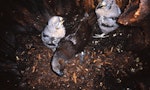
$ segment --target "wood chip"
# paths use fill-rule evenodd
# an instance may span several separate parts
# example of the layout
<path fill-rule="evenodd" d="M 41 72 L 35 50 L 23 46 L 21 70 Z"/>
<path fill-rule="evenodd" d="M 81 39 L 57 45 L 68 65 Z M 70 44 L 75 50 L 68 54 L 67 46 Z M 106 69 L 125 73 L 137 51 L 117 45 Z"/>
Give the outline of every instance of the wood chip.
<path fill-rule="evenodd" d="M 77 77 L 75 71 L 73 74 L 73 79 L 74 83 L 77 83 Z"/>
<path fill-rule="evenodd" d="M 51 58 L 51 54 L 52 53 L 48 52 L 48 58 Z"/>
<path fill-rule="evenodd" d="M 42 59 L 40 54 L 38 54 L 37 57 L 38 60 L 41 60 Z"/>
<path fill-rule="evenodd" d="M 32 68 L 32 73 L 35 72 L 36 67 L 34 65 Z"/>

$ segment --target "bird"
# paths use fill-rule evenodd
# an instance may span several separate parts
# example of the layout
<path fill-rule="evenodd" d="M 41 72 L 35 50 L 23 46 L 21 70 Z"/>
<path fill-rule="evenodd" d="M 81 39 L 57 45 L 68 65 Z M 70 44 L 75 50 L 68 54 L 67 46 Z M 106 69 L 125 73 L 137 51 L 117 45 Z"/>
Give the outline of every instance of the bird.
<path fill-rule="evenodd" d="M 55 74 L 59 76 L 63 76 L 64 74 L 64 72 L 63 71 L 66 63 L 77 54 L 81 52 L 87 44 L 90 39 L 91 34 L 92 32 L 92 28 L 91 28 L 93 23 L 95 23 L 94 20 L 95 20 L 96 22 L 96 18 L 94 19 L 93 18 L 89 16 L 90 17 L 83 18 L 79 20 L 81 21 L 77 23 L 73 26 L 75 27 L 72 27 L 70 31 L 73 31 L 69 34 L 59 42 L 59 44 L 55 52 L 54 53 L 53 57 L 51 59 L 51 67 Z"/>
<path fill-rule="evenodd" d="M 121 13 L 121 11 L 119 7 L 116 3 L 115 0 L 102 0 L 102 2 L 99 2 L 95 10 L 96 16 L 97 14 L 97 19 L 98 25 L 102 32 L 102 34 L 98 35 L 100 34 L 94 34 L 96 35 L 92 37 L 94 38 L 104 38 L 109 36 L 106 36 L 107 34 L 117 29 L 119 26 L 117 23 L 117 19 Z"/>
<path fill-rule="evenodd" d="M 49 19 L 48 24 L 44 29 L 42 32 L 42 35 L 41 35 L 43 43 L 44 43 L 44 45 L 51 49 L 52 49 L 53 53 L 56 49 L 56 47 L 57 47 L 60 40 L 65 37 L 66 32 L 65 28 L 63 24 L 64 20 L 63 17 L 59 16 L 53 16 Z"/>

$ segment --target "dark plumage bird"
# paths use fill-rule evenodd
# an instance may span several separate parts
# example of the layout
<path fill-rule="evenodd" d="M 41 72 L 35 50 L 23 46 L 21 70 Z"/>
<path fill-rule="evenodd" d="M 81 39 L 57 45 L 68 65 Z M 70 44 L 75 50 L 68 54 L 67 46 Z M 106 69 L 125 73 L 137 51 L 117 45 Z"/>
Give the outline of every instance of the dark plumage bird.
<path fill-rule="evenodd" d="M 62 76 L 64 74 L 63 71 L 65 63 L 70 59 L 76 55 L 74 54 L 76 54 L 82 51 L 87 44 L 90 38 L 91 32 L 92 32 L 91 25 L 96 22 L 96 18 L 91 17 L 94 19 L 90 21 L 89 17 L 87 18 L 86 18 L 82 20 L 74 26 L 73 31 L 72 33 L 68 35 L 60 41 L 60 42 L 58 46 L 58 47 L 54 53 L 54 54 L 52 58 L 51 65 L 52 65 L 52 69 L 57 75 Z"/>

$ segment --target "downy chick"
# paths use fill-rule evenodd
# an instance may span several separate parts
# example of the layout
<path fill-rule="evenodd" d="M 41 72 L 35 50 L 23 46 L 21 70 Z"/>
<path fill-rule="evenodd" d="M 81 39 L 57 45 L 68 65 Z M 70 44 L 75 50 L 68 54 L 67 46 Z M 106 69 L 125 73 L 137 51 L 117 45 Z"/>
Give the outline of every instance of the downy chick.
<path fill-rule="evenodd" d="M 42 40 L 44 44 L 45 45 L 49 48 L 50 48 L 54 51 L 55 51 L 57 46 L 58 46 L 59 41 L 64 37 L 65 37 L 66 32 L 65 28 L 63 24 L 64 21 L 62 17 L 58 16 L 54 16 L 49 19 L 48 24 L 45 28 L 42 33 Z"/>
<path fill-rule="evenodd" d="M 107 33 L 111 32 L 117 29 L 119 26 L 116 21 L 117 21 L 117 19 L 121 13 L 121 11 L 117 4 L 116 4 L 115 0 L 102 0 L 102 2 L 99 2 L 99 3 L 96 8 L 95 10 L 98 20 L 97 19 L 98 23 L 100 30 L 101 28 L 102 34 L 98 35 L 100 34 L 94 34 L 96 35 L 92 37 L 96 38 L 103 38 L 108 37 L 104 35 L 109 34 Z"/>

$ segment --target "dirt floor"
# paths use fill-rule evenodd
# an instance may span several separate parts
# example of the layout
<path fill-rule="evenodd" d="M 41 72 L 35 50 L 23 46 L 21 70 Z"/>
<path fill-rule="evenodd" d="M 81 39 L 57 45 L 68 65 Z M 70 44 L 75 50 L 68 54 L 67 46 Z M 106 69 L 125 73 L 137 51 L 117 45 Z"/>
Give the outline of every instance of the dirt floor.
<path fill-rule="evenodd" d="M 137 28 L 133 27 L 125 27 L 121 26 L 119 29 L 109 34 L 109 38 L 97 39 L 91 39 L 88 45 L 84 48 L 83 54 L 79 53 L 68 62 L 65 67 L 64 71 L 65 75 L 61 77 L 57 76 L 52 70 L 50 64 L 52 55 L 53 55 L 52 51 L 48 48 L 42 43 L 40 34 L 35 34 L 21 35 L 15 36 L 17 37 L 18 47 L 16 54 L 16 58 L 19 66 L 20 71 L 22 75 L 22 79 L 19 85 L 19 90 L 76 90 L 146 90 L 150 89 L 149 67 L 150 49 L 144 50 L 141 46 L 141 50 L 134 50 L 138 47 L 135 43 L 135 37 L 142 34 L 142 31 Z M 95 33 L 99 33 L 97 26 L 95 26 L 95 30 L 93 32 L 93 36 Z M 144 45 L 142 44 L 138 43 L 138 45 Z M 137 31 L 135 35 L 135 30 Z M 140 39 L 141 41 L 145 39 Z"/>
<path fill-rule="evenodd" d="M 29 0 L 0 0 L 0 90 L 150 90 L 150 29 L 149 31 L 150 25 L 150 16 L 148 13 L 147 17 L 143 17 L 144 13 L 140 16 L 143 18 L 135 23 L 124 26 L 120 25 L 118 29 L 110 33 L 109 32 L 109 37 L 105 38 L 97 39 L 91 38 L 87 45 L 84 49 L 83 52 L 76 55 L 66 63 L 64 71 L 64 76 L 61 77 L 56 75 L 52 70 L 50 64 L 53 54 L 52 50 L 46 47 L 42 42 L 41 37 L 41 33 L 44 27 L 45 27 L 50 16 L 57 15 L 64 16 L 71 19 L 67 25 L 71 24 L 74 26 L 76 22 L 71 20 L 76 20 L 75 16 L 79 16 L 83 17 L 85 13 L 84 11 L 90 11 L 93 3 L 87 1 L 95 1 L 93 0 L 35 0 L 37 1 Z M 119 4 L 122 10 L 127 10 L 126 17 L 122 17 L 121 20 L 126 20 L 132 21 L 132 16 L 139 7 L 140 0 L 116 0 L 122 4 Z M 92 24 L 93 28 L 92 36 L 96 33 L 100 33 L 98 25 L 96 23 Z M 132 7 L 129 7 L 129 11 L 125 8 L 129 1 L 131 1 Z M 75 5 L 74 1 L 77 1 L 79 5 Z M 145 10 L 143 7 L 138 10 Z M 86 5 L 85 1 L 89 2 Z M 72 26 L 68 27 L 72 29 Z"/>

